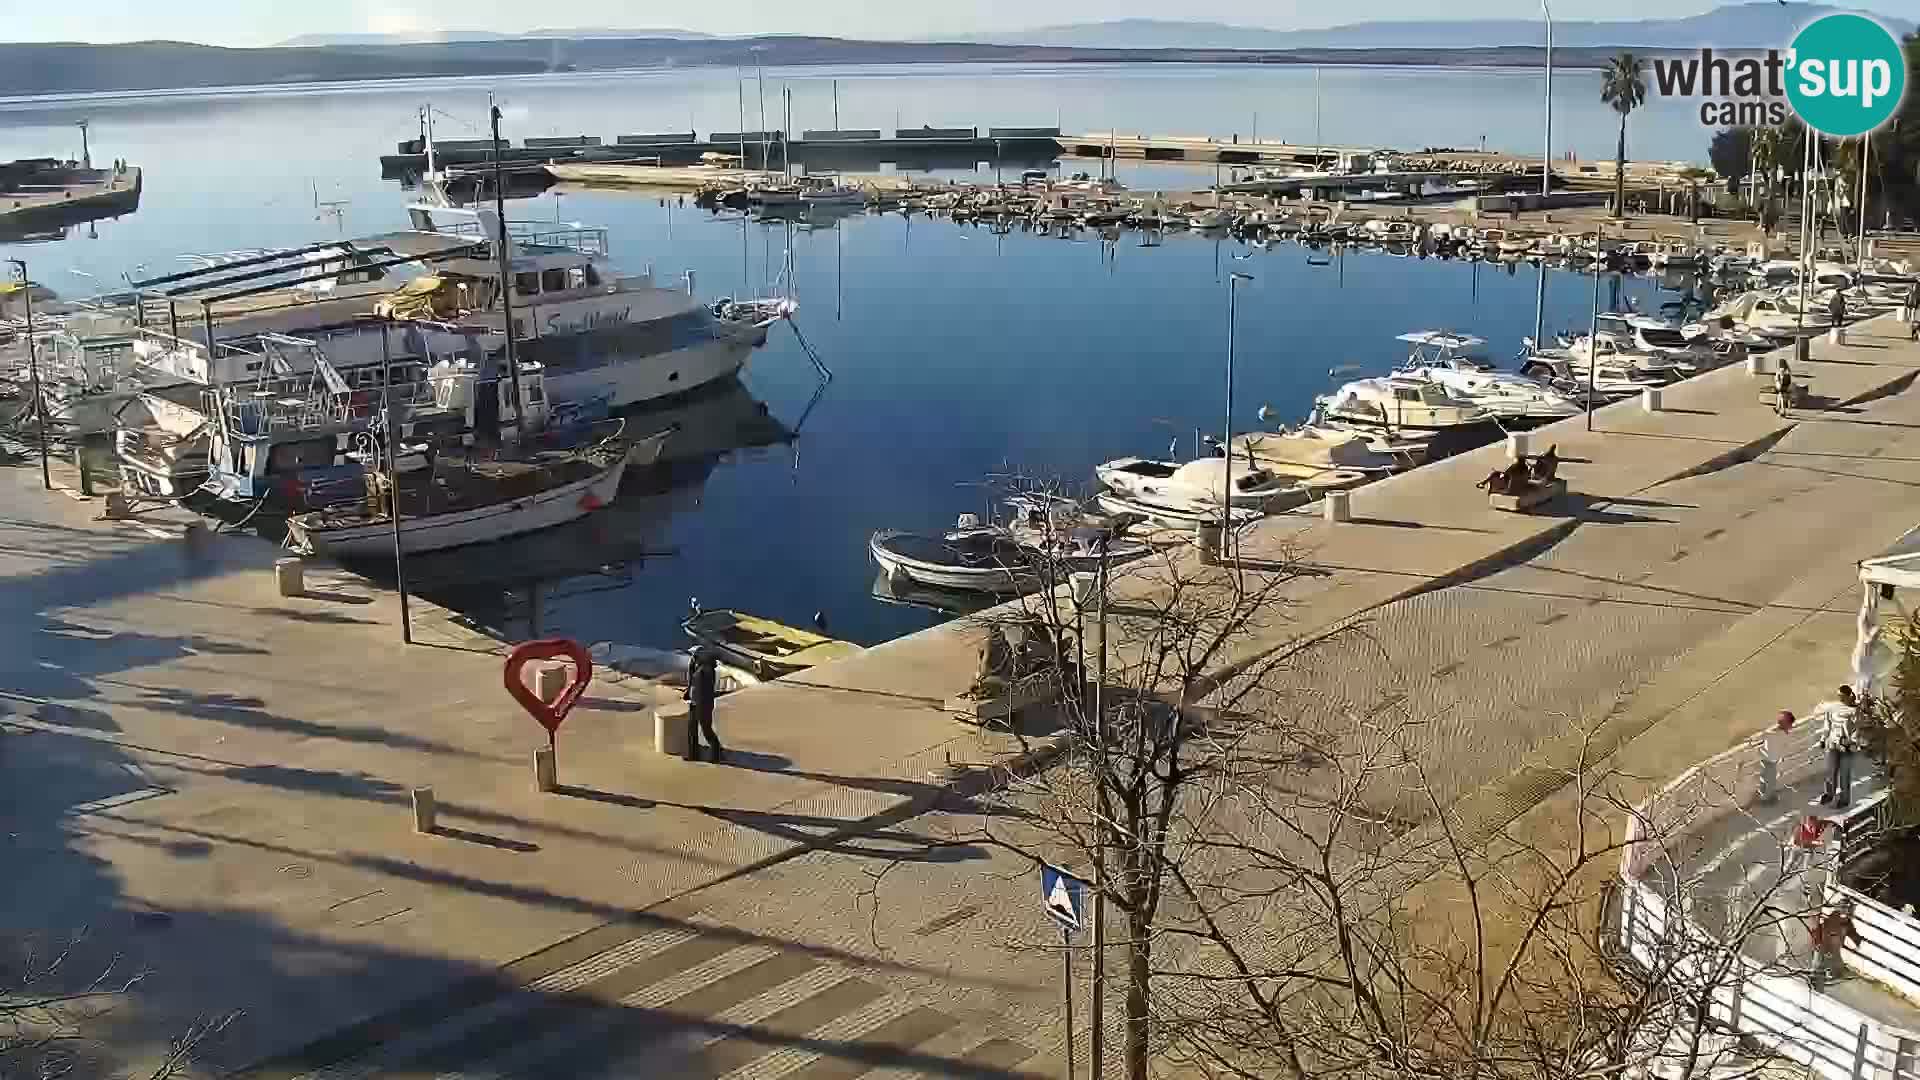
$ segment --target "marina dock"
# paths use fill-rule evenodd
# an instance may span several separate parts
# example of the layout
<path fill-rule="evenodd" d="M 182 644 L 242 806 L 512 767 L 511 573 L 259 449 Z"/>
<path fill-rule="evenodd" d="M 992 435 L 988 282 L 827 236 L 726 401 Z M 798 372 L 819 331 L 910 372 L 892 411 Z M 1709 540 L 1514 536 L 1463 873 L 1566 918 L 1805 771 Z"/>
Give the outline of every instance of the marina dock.
<path fill-rule="evenodd" d="M 57 166 L 49 162 L 15 162 L 12 167 L 0 163 L 0 242 L 14 236 L 23 238 L 58 230 L 65 226 L 127 214 L 138 209 L 144 175 L 139 167 L 104 169 Z"/>
<path fill-rule="evenodd" d="M 546 738 L 499 690 L 501 644 L 416 601 L 415 648 L 398 644 L 398 604 L 385 590 L 314 565 L 299 596 L 275 592 L 272 548 L 248 537 L 186 530 L 184 517 L 99 521 L 100 499 L 39 492 L 38 470 L 20 458 L 0 475 L 7 492 L 0 568 L 19 602 L 5 624 L 0 732 L 10 789 L 31 793 L 17 830 L 11 924 L 90 924 L 89 948 L 152 971 L 149 989 L 115 1014 L 118 1042 L 154 1051 L 190 1017 L 247 1009 L 214 1063 L 259 1077 L 309 1076 L 324 1067 L 577 1071 L 594 1045 L 514 1023 L 584 1000 L 673 1002 L 700 1023 L 792 979 L 790 1028 L 843 1032 L 800 1050 L 807 1061 L 931 1072 L 953 1061 L 1033 1076 L 1058 1073 L 1056 960 L 1045 951 L 1006 955 L 1011 913 L 1031 907 L 1023 868 L 999 853 L 928 846 L 992 763 L 1021 764 L 1013 740 L 959 723 L 943 705 L 975 676 L 979 625 L 953 622 L 721 700 L 717 724 L 736 760 L 725 767 L 657 755 L 650 716 L 673 692 L 603 671 L 558 739 L 560 792 L 535 791 L 528 757 Z M 1597 750 L 1658 774 L 1746 734 L 1776 711 L 1818 698 L 1854 642 L 1855 563 L 1913 525 L 1908 489 L 1920 481 L 1920 349 L 1884 317 L 1852 327 L 1847 345 L 1812 345 L 1809 407 L 1783 419 L 1757 398 L 1758 378 L 1734 365 L 1667 388 L 1659 413 L 1630 401 L 1532 433 L 1534 446 L 1557 445 L 1571 494 L 1537 515 L 1501 514 L 1472 485 L 1506 458 L 1496 445 L 1356 490 L 1346 523 L 1298 513 L 1271 518 L 1243 538 L 1242 560 L 1302 559 L 1286 612 L 1222 665 L 1364 620 L 1366 641 L 1312 658 L 1299 674 L 1338 713 L 1414 708 L 1434 716 L 1426 760 L 1475 836 L 1556 810 L 1564 770 Z M 715 1076 L 782 1050 L 720 1024 L 698 1060 Z M 882 917 L 860 903 L 877 856 L 901 854 Z M 444 828 L 415 833 L 408 793 L 431 786 Z M 1396 843 L 1422 842 L 1418 808 L 1370 807 L 1409 824 Z"/>

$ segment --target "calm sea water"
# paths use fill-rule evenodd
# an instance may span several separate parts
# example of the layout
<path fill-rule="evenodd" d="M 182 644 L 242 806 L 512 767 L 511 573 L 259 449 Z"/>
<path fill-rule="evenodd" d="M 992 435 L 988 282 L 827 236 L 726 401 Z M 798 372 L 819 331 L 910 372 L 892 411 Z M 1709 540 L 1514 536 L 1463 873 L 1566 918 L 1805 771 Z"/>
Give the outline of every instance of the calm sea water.
<path fill-rule="evenodd" d="M 1353 251 L 1324 265 L 1296 246 L 1249 250 L 1236 242 L 1177 234 L 1158 247 L 991 233 L 942 221 L 861 215 L 815 229 L 748 223 L 648 195 L 560 189 L 509 209 L 514 217 L 558 217 L 609 226 L 616 263 L 673 277 L 691 269 L 703 296 L 792 290 L 801 304 L 797 324 L 835 374 L 825 391 L 792 331 L 780 326 L 744 377 L 750 401 L 722 402 L 708 413 L 750 427 L 755 402 L 801 434 L 790 444 L 679 464 L 589 523 L 513 553 L 531 569 L 518 575 L 499 554 L 422 568 L 440 577 L 483 573 L 488 585 L 433 591 L 486 623 L 524 634 L 527 588 L 504 579 L 607 563 L 603 573 L 571 574 L 540 589 L 541 630 L 592 639 L 675 646 L 688 597 L 802 623 L 821 611 L 837 634 L 869 643 L 929 624 L 935 615 L 874 600 L 865 540 L 878 527 L 937 529 L 981 504 L 981 478 L 1007 468 L 1084 485 L 1097 462 L 1125 453 L 1159 454 L 1221 427 L 1229 273 L 1255 275 L 1241 290 L 1235 428 L 1252 426 L 1260 404 L 1297 418 L 1337 365 L 1384 371 L 1405 354 L 1392 335 L 1425 327 L 1474 331 L 1508 355 L 1533 328 L 1537 269 L 1409 259 Z M 66 295 L 86 295 L 143 265 L 150 274 L 179 268 L 178 254 L 294 244 L 399 227 L 407 194 L 379 176 L 378 155 L 415 132 L 414 109 L 427 101 L 450 116 L 438 128 L 446 138 L 474 136 L 491 86 L 502 94 L 509 136 L 733 128 L 744 95 L 750 128 L 759 126 L 754 83 L 739 91 L 732 72 L 695 71 L 0 103 L 0 158 L 77 152 L 76 118 L 92 119 L 95 160 L 125 157 L 149 170 L 141 210 L 47 244 L 0 246 L 0 257 L 29 259 L 35 277 Z M 1256 108 L 1261 135 L 1313 142 L 1314 72 L 1296 69 L 973 67 L 768 71 L 769 126 L 781 83 L 794 86 L 794 128 L 829 126 L 836 77 L 842 126 L 1032 124 L 1180 133 L 1251 133 Z M 1329 68 L 1321 75 L 1322 129 L 1327 142 L 1465 146 L 1531 150 L 1539 127 L 1538 73 Z M 1610 151 L 1614 120 L 1597 102 L 1597 75 L 1556 76 L 1556 146 L 1598 156 Z M 1645 157 L 1700 157 L 1705 139 L 1691 117 L 1652 107 L 1634 118 L 1633 152 Z M 1590 280 L 1549 272 L 1547 325 L 1585 324 Z M 1213 170 L 1120 164 L 1132 186 L 1204 186 Z M 1652 291 L 1637 281 L 1610 284 L 1605 298 Z"/>

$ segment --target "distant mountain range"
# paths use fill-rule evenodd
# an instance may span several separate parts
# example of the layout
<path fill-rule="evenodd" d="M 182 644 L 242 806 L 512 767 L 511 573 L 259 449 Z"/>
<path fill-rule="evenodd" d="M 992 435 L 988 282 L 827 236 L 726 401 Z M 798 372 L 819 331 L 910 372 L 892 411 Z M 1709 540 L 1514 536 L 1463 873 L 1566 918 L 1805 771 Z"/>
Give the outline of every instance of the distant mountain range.
<path fill-rule="evenodd" d="M 1187 63 L 1431 65 L 1461 67 L 1531 67 L 1542 63 L 1542 26 L 1533 20 L 1408 21 L 1357 24 L 1321 30 L 1275 31 L 1200 22 L 1125 20 L 1012 34 L 979 35 L 976 41 L 882 41 L 788 35 L 724 37 L 679 30 L 559 29 L 507 35 L 486 31 L 443 31 L 419 41 L 407 35 L 308 35 L 281 47 L 236 49 L 163 41 L 102 45 L 71 43 L 0 43 L 0 96 L 447 76 L 708 66 L 727 67 L 942 63 Z M 1736 51 L 1785 46 L 1799 25 L 1834 8 L 1819 4 L 1762 2 L 1725 6 L 1702 15 L 1662 20 L 1556 23 L 1555 64 L 1571 69 L 1603 67 L 1615 49 L 1630 47 L 1644 54 L 1685 53 L 1706 45 Z M 1912 20 L 1880 17 L 1898 32 L 1912 32 Z"/>
<path fill-rule="evenodd" d="M 518 33 L 486 31 L 456 30 L 409 34 L 393 33 L 321 33 L 300 35 L 278 43 L 276 47 L 310 47 L 396 45 L 460 42 L 499 41 L 522 39 L 624 39 L 703 40 L 716 37 L 710 34 L 673 28 L 647 29 L 576 28 L 572 29 L 539 29 Z"/>
<path fill-rule="evenodd" d="M 1025 31 L 941 36 L 938 40 L 1090 48 L 1247 49 L 1251 50 L 1461 48 L 1544 45 L 1544 24 L 1541 19 L 1501 20 L 1418 20 L 1353 23 L 1324 29 L 1285 31 L 1207 22 L 1148 19 L 1124 20 L 1056 26 Z M 1703 14 L 1677 18 L 1622 21 L 1555 21 L 1555 47 L 1698 48 L 1704 46 L 1731 49 L 1784 47 L 1799 27 L 1814 18 L 1831 12 L 1859 10 L 1822 4 L 1765 1 L 1725 5 Z M 1912 33 L 1917 26 L 1913 21 L 1866 11 L 1899 33 Z"/>

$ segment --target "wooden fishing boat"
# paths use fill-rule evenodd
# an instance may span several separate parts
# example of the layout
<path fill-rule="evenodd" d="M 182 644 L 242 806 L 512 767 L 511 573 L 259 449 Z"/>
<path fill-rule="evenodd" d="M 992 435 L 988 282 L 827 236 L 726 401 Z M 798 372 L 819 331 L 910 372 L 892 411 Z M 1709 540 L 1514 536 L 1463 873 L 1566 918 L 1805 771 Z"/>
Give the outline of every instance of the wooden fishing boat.
<path fill-rule="evenodd" d="M 716 651 L 722 659 L 764 679 L 776 678 L 858 653 L 862 647 L 818 633 L 731 609 L 701 609 L 696 606 L 682 625 L 687 634 L 697 642 Z"/>

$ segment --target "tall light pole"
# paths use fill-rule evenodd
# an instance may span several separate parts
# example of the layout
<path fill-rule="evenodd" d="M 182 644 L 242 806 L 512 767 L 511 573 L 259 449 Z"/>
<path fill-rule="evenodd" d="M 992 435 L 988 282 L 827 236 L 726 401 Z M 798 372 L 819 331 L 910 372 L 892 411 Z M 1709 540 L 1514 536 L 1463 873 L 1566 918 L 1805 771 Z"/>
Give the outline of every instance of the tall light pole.
<path fill-rule="evenodd" d="M 764 88 L 764 75 L 761 54 L 766 50 L 764 45 L 756 45 L 751 47 L 756 63 L 756 71 L 759 125 L 762 136 L 762 171 L 770 171 L 770 150 L 766 127 Z"/>
<path fill-rule="evenodd" d="M 1547 0 L 1541 0 L 1541 7 L 1546 23 L 1543 160 L 1542 195 L 1549 195 L 1551 190 L 1552 132 L 1551 111 L 1552 101 L 1553 19 Z"/>
<path fill-rule="evenodd" d="M 1544 120 L 1542 176 L 1542 210 L 1544 215 L 1551 190 L 1552 140 L 1552 81 L 1553 31 L 1552 13 L 1546 0 L 1541 0 L 1540 6 L 1546 21 Z M 1543 340 L 1544 326 L 1544 306 L 1547 271 L 1546 259 L 1540 262 L 1536 302 L 1536 321 L 1534 339 L 1537 345 Z"/>
<path fill-rule="evenodd" d="M 18 288 L 23 298 L 30 371 L 30 385 L 36 419 L 44 489 L 51 490 L 44 396 L 37 361 L 37 348 L 34 333 L 31 291 L 33 287 L 25 260 L 11 259 L 7 263 L 15 270 L 18 280 Z"/>
<path fill-rule="evenodd" d="M 1231 476 L 1232 453 L 1231 446 L 1233 424 L 1232 420 L 1234 396 L 1237 307 L 1237 290 L 1240 283 L 1253 280 L 1251 275 L 1234 271 L 1230 277 L 1226 375 L 1223 449 L 1225 453 L 1225 468 L 1223 472 L 1222 541 L 1223 548 L 1230 542 L 1228 538 L 1232 535 L 1231 508 L 1232 481 Z"/>
<path fill-rule="evenodd" d="M 1605 259 L 1607 252 L 1604 229 L 1596 230 L 1596 247 L 1593 268 L 1594 275 L 1591 302 L 1588 368 L 1589 366 L 1588 393 L 1586 403 L 1586 425 L 1589 432 L 1593 431 L 1593 416 L 1597 383 L 1597 322 L 1601 275 L 1605 268 Z"/>

